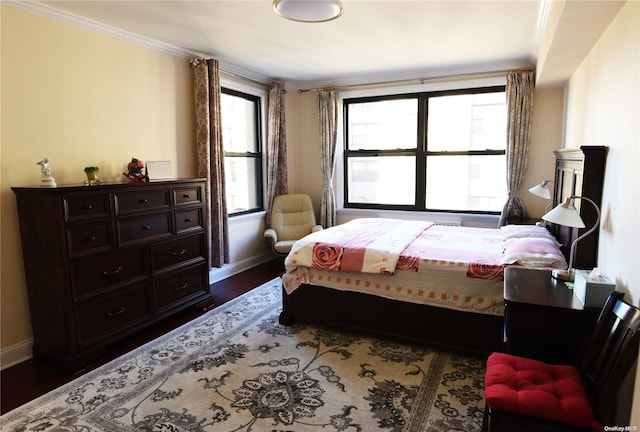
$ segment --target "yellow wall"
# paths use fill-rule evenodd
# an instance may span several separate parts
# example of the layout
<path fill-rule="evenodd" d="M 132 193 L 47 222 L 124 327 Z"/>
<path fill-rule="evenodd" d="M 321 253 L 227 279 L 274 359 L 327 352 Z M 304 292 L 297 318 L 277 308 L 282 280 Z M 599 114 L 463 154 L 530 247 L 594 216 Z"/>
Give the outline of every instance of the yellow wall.
<path fill-rule="evenodd" d="M 601 231 L 598 262 L 604 273 L 615 279 L 618 286 L 626 292 L 626 299 L 636 305 L 640 305 L 640 196 L 640 176 L 638 172 L 640 165 L 640 2 L 628 1 L 571 78 L 567 90 L 566 127 L 565 144 L 568 148 L 583 145 L 609 145 L 603 197 Z M 636 374 L 634 406 L 630 424 L 640 427 L 640 369 Z"/>
<path fill-rule="evenodd" d="M 321 144 L 319 133 L 318 105 L 316 92 L 299 93 L 294 90 L 288 90 L 285 101 L 287 131 L 287 145 L 288 181 L 290 193 L 305 193 L 311 196 L 317 214 L 321 206 L 322 192 Z"/>
<path fill-rule="evenodd" d="M 1 240 L 0 265 L 1 349 L 30 340 L 31 332 L 15 198 L 10 187 L 39 185 L 41 173 L 35 163 L 46 156 L 50 159 L 54 177 L 59 185 L 81 183 L 84 179 L 83 166 L 99 165 L 101 181 L 122 180 L 127 163 L 133 156 L 144 160 L 173 160 L 175 176 L 186 177 L 195 175 L 195 152 L 193 148 L 193 101 L 192 80 L 188 60 L 168 55 L 130 43 L 37 16 L 3 5 L 1 9 L 1 104 Z"/>

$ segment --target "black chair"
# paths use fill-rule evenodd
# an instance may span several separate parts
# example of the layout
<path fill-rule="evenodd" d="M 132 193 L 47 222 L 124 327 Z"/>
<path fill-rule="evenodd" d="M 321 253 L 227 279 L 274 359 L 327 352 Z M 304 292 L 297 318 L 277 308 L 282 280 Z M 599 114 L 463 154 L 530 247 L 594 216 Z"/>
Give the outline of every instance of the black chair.
<path fill-rule="evenodd" d="M 623 293 L 612 293 L 603 307 L 579 368 L 559 365 L 550 365 L 534 360 L 494 352 L 488 359 L 485 380 L 485 396 L 486 402 L 483 426 L 483 432 L 583 431 L 603 430 L 605 425 L 612 424 L 612 416 L 619 389 L 638 357 L 638 348 L 640 341 L 640 309 L 621 300 Z"/>

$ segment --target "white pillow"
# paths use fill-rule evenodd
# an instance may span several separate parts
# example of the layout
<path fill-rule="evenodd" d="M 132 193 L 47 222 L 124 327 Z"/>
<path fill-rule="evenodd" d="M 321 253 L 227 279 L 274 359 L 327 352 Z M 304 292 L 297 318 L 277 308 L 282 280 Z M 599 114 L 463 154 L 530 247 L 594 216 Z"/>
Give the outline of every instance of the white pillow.
<path fill-rule="evenodd" d="M 501 264 L 518 264 L 529 267 L 540 267 L 563 268 L 567 267 L 566 261 L 555 240 L 536 237 L 526 237 L 505 241 Z"/>
<path fill-rule="evenodd" d="M 535 225 L 507 225 L 500 228 L 504 236 L 503 239 L 506 240 L 521 238 L 528 238 L 533 237 L 550 239 L 556 241 L 555 237 L 544 227 L 540 227 Z"/>

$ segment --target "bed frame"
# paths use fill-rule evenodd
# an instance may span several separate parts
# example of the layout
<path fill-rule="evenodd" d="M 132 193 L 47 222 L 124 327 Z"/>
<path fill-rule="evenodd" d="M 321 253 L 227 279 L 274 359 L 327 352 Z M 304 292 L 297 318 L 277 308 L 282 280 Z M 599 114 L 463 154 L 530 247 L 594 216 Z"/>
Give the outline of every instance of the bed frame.
<path fill-rule="evenodd" d="M 501 349 L 502 341 L 503 317 L 492 315 L 464 312 L 445 308 L 386 299 L 378 296 L 309 285 L 302 285 L 289 295 L 283 289 L 283 309 L 280 315 L 280 323 L 289 325 L 298 320 L 323 324 L 423 345 L 431 345 L 468 352 L 485 353 Z"/>
<path fill-rule="evenodd" d="M 310 285 L 302 285 L 289 295 L 283 290 L 283 309 L 280 315 L 280 323 L 290 325 L 299 320 L 318 323 L 391 338 L 398 340 L 483 355 L 495 351 L 502 350 L 504 321 L 502 316 L 466 312 L 434 306 L 417 304 L 388 299 L 377 296 Z M 600 204 L 606 147 L 584 148 L 556 151 L 556 184 L 553 203 L 561 202 L 567 196 L 584 194 Z M 578 234 L 577 230 L 565 231 L 555 226 L 550 229 L 567 246 Z M 597 248 L 582 247 L 585 261 L 592 262 L 597 254 Z"/>
<path fill-rule="evenodd" d="M 554 184 L 554 206 L 561 203 L 568 197 L 576 195 L 590 198 L 602 210 L 602 192 L 607 152 L 607 146 L 584 146 L 579 148 L 561 149 L 554 152 L 556 162 Z M 582 229 L 570 228 L 552 224 L 550 230 L 562 245 L 561 249 L 568 259 L 569 248 L 573 240 L 593 226 L 596 221 L 597 214 L 594 208 L 586 202 L 584 206 L 579 199 L 574 202 L 587 228 Z M 574 268 L 591 269 L 597 266 L 599 235 L 599 230 L 597 230 L 577 243 L 574 260 Z"/>

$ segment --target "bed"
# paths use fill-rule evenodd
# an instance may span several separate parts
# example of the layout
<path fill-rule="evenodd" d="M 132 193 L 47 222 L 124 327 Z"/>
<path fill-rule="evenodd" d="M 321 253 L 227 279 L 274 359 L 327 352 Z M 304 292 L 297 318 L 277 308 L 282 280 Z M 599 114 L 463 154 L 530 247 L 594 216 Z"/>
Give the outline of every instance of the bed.
<path fill-rule="evenodd" d="M 515 225 L 494 229 L 439 225 L 428 221 L 419 222 L 361 219 L 316 233 L 297 243 L 285 260 L 286 271 L 283 277 L 283 304 L 279 322 L 288 326 L 296 321 L 308 321 L 380 335 L 415 343 L 432 345 L 465 352 L 486 353 L 501 349 L 503 324 L 503 274 L 505 266 L 514 265 L 546 269 L 567 266 L 563 253 L 570 238 L 561 245 L 551 233 L 557 230 L 527 225 Z M 579 189 L 556 188 L 555 203 L 563 200 L 562 194 L 581 194 Z M 379 244 L 378 236 L 389 232 L 390 242 Z M 372 243 L 371 252 L 356 244 L 364 239 L 364 243 Z M 566 168 L 557 154 L 557 171 Z M 585 170 L 572 170 L 572 175 L 583 175 Z M 572 181 L 574 185 L 582 184 L 579 178 Z M 394 250 L 393 255 L 384 255 L 389 250 Z"/>
<path fill-rule="evenodd" d="M 280 319 L 282 323 L 290 323 L 295 319 L 303 319 L 396 337 L 400 334 L 403 339 L 479 351 L 484 347 L 496 348 L 500 341 L 504 305 L 502 293 L 503 273 L 506 265 L 527 265 L 543 268 L 566 267 L 566 262 L 553 237 L 545 228 L 521 225 L 492 229 L 439 225 L 430 222 L 377 219 L 357 219 L 308 236 L 296 243 L 285 261 L 283 310 Z"/>

